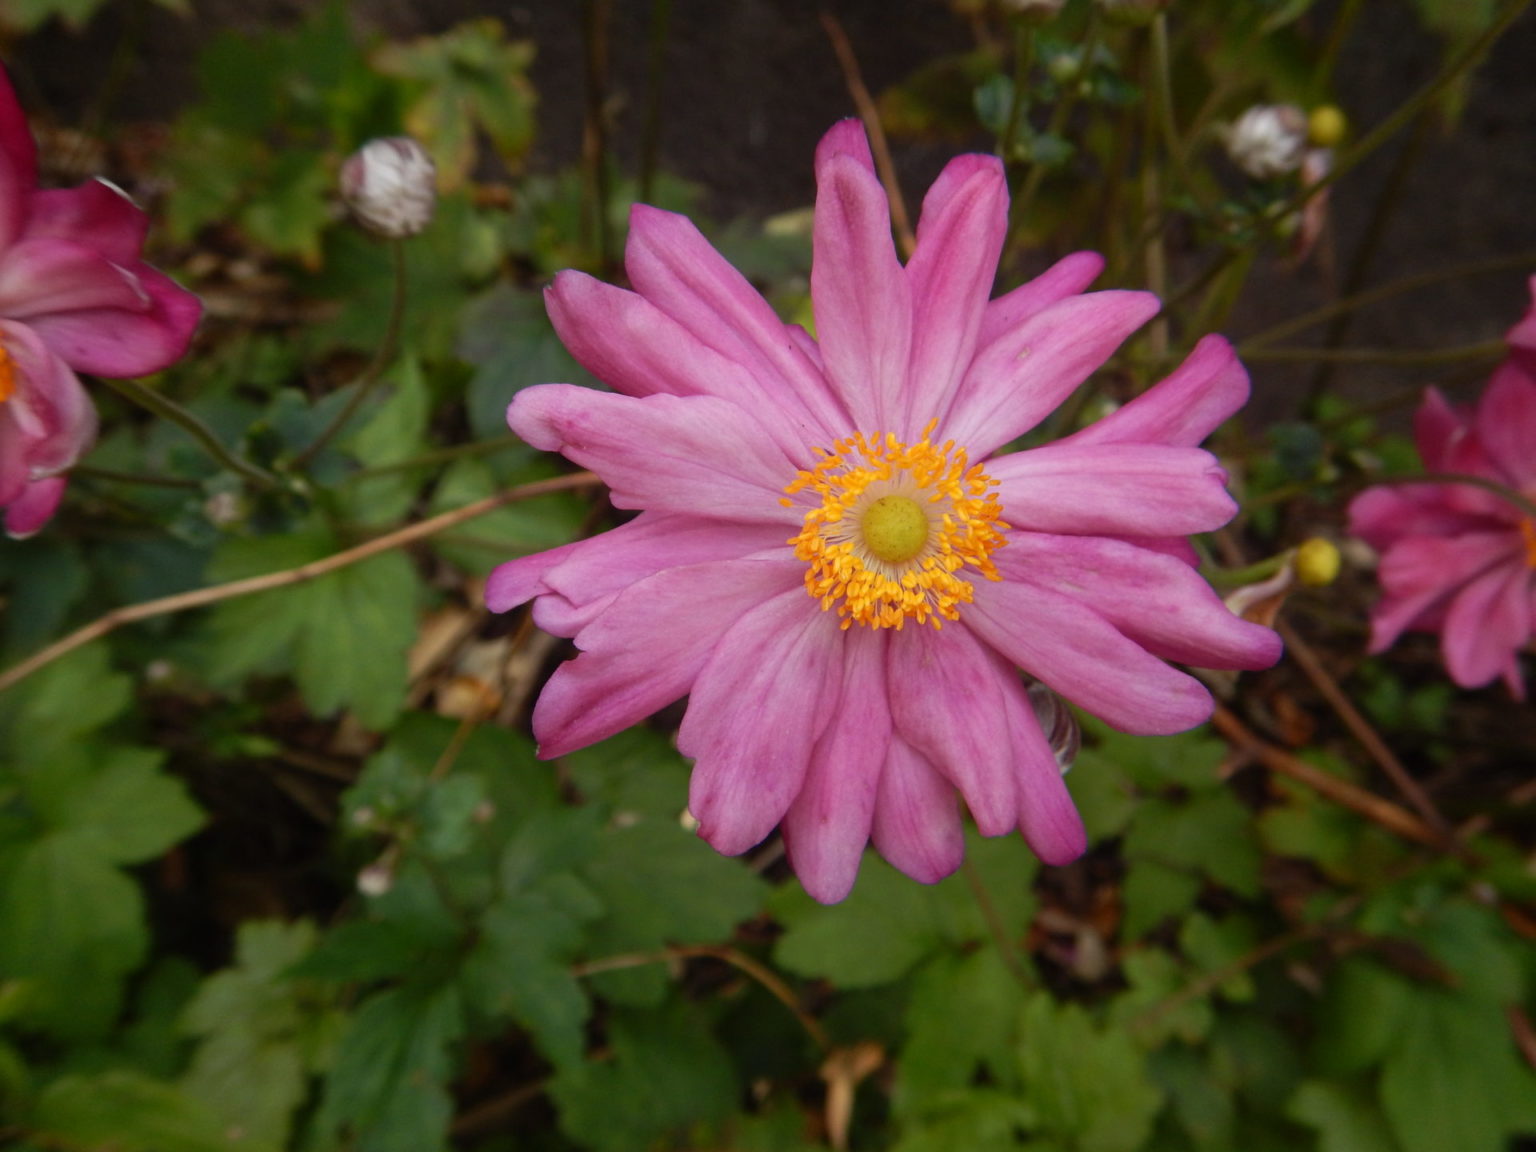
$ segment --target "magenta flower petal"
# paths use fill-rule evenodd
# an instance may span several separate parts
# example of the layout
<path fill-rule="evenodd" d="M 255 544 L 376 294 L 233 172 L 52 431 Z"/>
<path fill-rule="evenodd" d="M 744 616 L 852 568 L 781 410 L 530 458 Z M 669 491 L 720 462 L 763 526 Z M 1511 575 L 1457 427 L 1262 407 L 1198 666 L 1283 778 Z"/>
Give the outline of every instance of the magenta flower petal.
<path fill-rule="evenodd" d="M 1092 445 L 1145 443 L 1195 447 L 1245 403 L 1249 394 L 1249 378 L 1228 341 L 1218 335 L 1201 338 L 1179 369 L 1159 383 L 1106 417 L 1062 441 L 1079 445 Z"/>
<path fill-rule="evenodd" d="M 633 207 L 625 260 L 626 269 L 636 290 L 708 347 L 750 370 L 770 393 L 786 392 L 826 430 L 844 428 L 847 417 L 816 366 L 760 294 L 708 242 L 687 218 L 642 205 Z"/>
<path fill-rule="evenodd" d="M 785 814 L 782 830 L 789 858 L 806 891 L 823 903 L 838 903 L 851 890 L 872 831 L 881 775 L 890 752 L 892 723 L 885 676 L 886 650 L 885 635 L 861 629 L 848 637 L 844 650 L 839 706 L 812 753 L 803 786 Z"/>
<path fill-rule="evenodd" d="M 87 310 L 124 310 L 136 313 L 150 308 L 150 299 L 132 274 L 94 250 L 71 241 L 54 239 L 28 239 L 14 245 L 0 258 L 0 315 L 25 321 L 50 313 Z"/>
<path fill-rule="evenodd" d="M 871 839 L 882 856 L 897 869 L 921 883 L 934 883 L 957 871 L 964 858 L 964 831 L 953 785 L 902 739 L 894 738 L 880 784 Z"/>
<path fill-rule="evenodd" d="M 148 218 L 128 196 L 111 184 L 98 179 L 72 189 L 37 190 L 31 201 L 26 234 L 28 239 L 52 238 L 80 243 L 98 252 L 107 259 L 136 271 L 148 229 Z"/>
<path fill-rule="evenodd" d="M 1497 566 L 1468 581 L 1455 595 L 1449 606 L 1442 629 L 1442 648 L 1446 666 L 1453 680 L 1465 687 L 1481 687 L 1506 674 L 1516 665 L 1516 647 L 1510 639 L 1529 636 L 1532 632 L 1531 605 L 1531 569 L 1518 557 Z"/>
<path fill-rule="evenodd" d="M 689 810 L 699 822 L 699 833 L 724 855 L 737 855 L 760 843 L 778 824 L 801 789 L 815 747 L 838 703 L 841 636 L 834 618 L 811 609 L 798 588 L 760 603 L 742 615 L 722 636 L 714 653 L 699 674 L 678 737 L 679 750 L 696 760 L 689 792 Z M 741 660 L 740 651 L 754 652 L 755 659 Z"/>
<path fill-rule="evenodd" d="M 35 316 L 27 321 L 76 370 L 114 378 L 143 375 L 160 371 L 184 355 L 201 317 L 201 302 L 158 270 L 140 264 L 136 276 L 138 288 L 146 295 L 147 305 L 138 313 L 119 309 L 90 309 Z"/>
<path fill-rule="evenodd" d="M 1110 357 L 1120 344 L 1160 308 L 1156 297 L 1141 292 L 1113 291 L 1067 298 L 1035 314 L 1008 335 L 990 342 L 971 364 L 964 389 L 945 424 L 946 433 L 979 455 L 987 454 L 1033 428 Z"/>
<path fill-rule="evenodd" d="M 1229 521 L 1237 506 L 1224 488 L 1225 475 L 1211 455 L 1203 450 L 1144 444 L 1078 446 L 1064 441 L 998 458 L 989 465 L 1012 527 L 1036 532 L 1068 534 L 1173 536 L 1211 530 Z"/>
<path fill-rule="evenodd" d="M 0 154 L 10 163 L 20 187 L 29 188 L 35 185 L 37 177 L 35 144 L 22 109 L 15 95 L 14 90 L 4 69 L 0 67 Z"/>
<path fill-rule="evenodd" d="M 1073 442 L 996 456 L 1001 445 L 1039 424 L 1157 308 L 1145 293 L 1080 294 L 1103 266 L 1096 254 L 1076 254 L 998 301 L 986 302 L 1006 227 L 1005 181 L 994 157 L 962 157 L 947 166 L 925 199 L 911 262 L 897 259 L 884 191 L 860 127 L 843 121 L 818 146 L 812 291 L 817 337 L 783 322 L 683 217 L 635 208 L 626 259 L 634 293 L 564 273 L 548 295 L 557 331 L 579 359 L 623 396 L 545 384 L 515 398 L 508 421 L 528 442 L 598 471 L 619 505 L 643 513 L 608 536 L 503 564 L 486 587 L 489 606 L 500 611 L 533 597 L 535 621 L 574 640 L 580 654 L 553 675 L 533 713 L 543 756 L 590 743 L 686 694 L 679 749 L 695 759 L 689 802 L 704 837 L 723 853 L 742 853 L 781 826 L 789 859 L 814 898 L 833 902 L 851 890 L 866 842 L 914 879 L 932 883 L 958 868 L 965 848 L 960 798 L 984 835 L 1021 832 L 1045 861 L 1064 863 L 1084 850 L 1084 833 L 1017 667 L 1129 732 L 1176 732 L 1205 720 L 1212 705 L 1205 690 L 1164 658 L 1222 667 L 1262 667 L 1279 652 L 1274 634 L 1233 617 L 1196 574 L 1185 534 L 1219 527 L 1234 511 L 1221 467 L 1195 445 L 1246 396 L 1247 381 L 1225 341 L 1205 341 L 1170 378 Z"/>
<path fill-rule="evenodd" d="M 903 423 L 910 430 L 947 411 L 971 359 L 1007 230 L 1007 190 L 1001 162 L 991 156 L 965 156 L 948 164 L 926 196 L 917 231 L 917 246 L 906 268 L 915 309 L 908 387 L 908 404 Z"/>
<path fill-rule="evenodd" d="M 898 631 L 890 643 L 888 673 L 891 707 L 898 733 L 958 789 L 983 835 L 994 836 L 1011 831 L 1017 823 L 1018 799 L 1014 776 L 1014 753 L 1009 739 L 1003 691 L 1004 675 L 991 652 L 966 630 L 936 631 L 925 627 Z"/>
<path fill-rule="evenodd" d="M 1415 536 L 1400 541 L 1383 557 L 1378 574 L 1386 595 L 1373 614 L 1371 652 L 1379 652 L 1390 646 L 1409 627 L 1425 627 L 1421 619 L 1438 606 L 1443 607 L 1461 586 L 1519 555 L 1519 541 L 1510 532 L 1461 533 L 1453 537 Z M 1513 645 L 1515 637 L 1506 640 Z"/>
<path fill-rule="evenodd" d="M 578 634 L 576 642 L 583 654 L 562 666 L 548 682 L 535 707 L 533 722 L 542 755 L 550 758 L 601 740 L 647 717 L 687 693 L 724 634 L 743 614 L 794 585 L 799 573 L 784 561 L 733 561 L 669 569 L 640 582 L 617 598 L 611 608 Z M 643 611 L 628 610 L 638 604 Z"/>
<path fill-rule="evenodd" d="M 837 154 L 820 166 L 814 232 L 815 255 L 811 280 L 817 334 L 828 378 L 859 428 L 908 436 L 913 430 L 905 420 L 907 372 L 912 346 L 912 293 L 891 238 L 888 201 L 878 178 L 855 159 Z"/>
<path fill-rule="evenodd" d="M 1183 731 L 1207 720 L 1213 710 L 1210 695 L 1199 682 L 1154 657 L 1087 606 L 1063 594 L 1040 587 L 1004 582 L 978 585 L 967 619 L 970 628 L 1010 661 L 1041 680 L 1060 695 L 1125 732 L 1152 735 Z"/>
<path fill-rule="evenodd" d="M 999 555 L 998 567 L 1007 579 L 1070 597 L 1092 610 L 1146 650 L 1160 658 L 1198 666 L 1256 670 L 1272 666 L 1283 652 L 1279 637 L 1271 630 L 1248 622 L 1233 614 L 1203 579 L 1182 560 L 1163 555 L 1150 555 L 1134 544 L 1102 538 L 1050 536 L 1020 532 Z"/>
<path fill-rule="evenodd" d="M 1494 372 L 1478 406 L 1476 420 L 1476 433 L 1493 467 L 1506 483 L 1517 490 L 1536 489 L 1536 379 L 1511 358 Z"/>
<path fill-rule="evenodd" d="M 51 519 L 62 499 L 67 482 L 63 476 L 42 479 L 29 483 L 21 495 L 7 503 L 3 502 L 5 509 L 5 527 L 7 535 L 14 539 L 24 539 L 36 533 Z"/>
<path fill-rule="evenodd" d="M 599 474 L 610 488 L 615 505 L 626 508 L 647 508 L 729 520 L 794 523 L 797 515 L 780 504 L 784 477 L 794 475 L 795 467 L 763 434 L 746 410 L 712 397 L 677 397 L 661 394 L 640 399 L 600 393 L 570 385 L 551 384 L 532 387 L 520 392 L 509 408 L 508 419 L 513 429 L 533 446 L 562 454 Z"/>

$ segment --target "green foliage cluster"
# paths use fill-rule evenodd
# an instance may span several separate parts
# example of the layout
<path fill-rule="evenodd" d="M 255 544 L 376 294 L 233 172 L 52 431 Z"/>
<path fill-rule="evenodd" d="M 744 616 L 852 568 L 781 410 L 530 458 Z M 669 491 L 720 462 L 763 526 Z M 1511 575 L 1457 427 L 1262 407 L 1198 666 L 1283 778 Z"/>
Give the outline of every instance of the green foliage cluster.
<path fill-rule="evenodd" d="M 971 840 L 961 873 L 924 888 L 870 856 L 848 901 L 826 908 L 805 897 L 771 844 L 744 860 L 717 857 L 687 827 L 687 768 L 659 723 L 544 763 L 518 723 L 551 647 L 489 634 L 476 583 L 507 557 L 559 545 L 604 524 L 601 508 L 567 490 L 503 505 L 401 548 L 334 565 L 366 540 L 558 474 L 558 465 L 505 435 L 503 408 L 518 388 L 549 379 L 591 383 L 554 338 L 532 281 L 566 265 L 607 271 L 600 217 L 617 236 L 638 186 L 609 171 L 520 175 L 535 130 L 532 49 L 482 20 L 410 43 L 366 42 L 331 2 L 281 32 L 216 38 L 200 60 L 201 97 L 171 128 L 164 224 L 181 251 L 236 253 L 279 283 L 272 291 L 219 265 L 207 284 L 254 308 L 254 320 L 210 319 L 201 352 L 153 383 L 189 420 L 150 423 L 100 391 L 105 434 L 46 536 L 0 547 L 0 653 L 8 667 L 103 609 L 251 579 L 261 590 L 116 629 L 0 692 L 0 1144 L 27 1152 L 341 1152 L 890 1149 L 894 1152 L 1502 1152 L 1536 1131 L 1531 847 L 1495 818 L 1450 853 L 1412 844 L 1307 785 L 1240 759 L 1211 731 L 1135 740 L 1093 725 L 1069 782 L 1093 845 L 1080 865 L 1042 870 L 1020 839 Z M 1191 36 L 1171 46 L 1177 93 L 1149 91 L 1150 33 L 1098 24 L 1082 1 L 1046 32 L 980 3 L 954 5 L 1016 37 L 1014 67 L 996 42 L 927 68 L 881 97 L 893 133 L 992 132 L 1015 180 L 1014 245 L 1051 235 L 1107 248 L 1119 284 L 1144 252 L 1146 220 L 1124 208 L 1151 100 L 1207 109 L 1185 146 L 1171 150 L 1168 217 L 1217 253 L 1180 300 L 1191 333 L 1227 315 L 1258 249 L 1283 247 L 1295 186 L 1242 187 L 1210 152 L 1214 120 L 1250 97 L 1327 100 L 1303 0 L 1231 4 L 1186 4 Z M 1288 500 L 1331 500 L 1350 476 L 1411 466 L 1401 444 L 1329 395 L 1248 451 L 1249 533 L 1285 548 Z M 441 198 L 432 228 L 395 251 L 345 224 L 330 188 L 343 156 L 369 137 L 409 129 L 436 157 Z M 1375 659 L 1349 685 L 1368 717 L 1435 767 L 1451 758 L 1453 693 Z M 788 315 L 804 314 L 804 231 L 787 220 L 713 233 Z M 1493 5 L 1417 2 L 1452 57 L 1475 41 Z M 1299 754 L 1314 770 L 1361 788 L 1377 783 L 1326 730 Z M 4 13 L 15 28 L 90 17 L 102 0 L 19 0 Z M 1116 383 L 1157 374 L 1168 357 L 1144 341 L 1115 363 Z M 687 208 L 692 190 L 658 178 L 651 199 Z"/>

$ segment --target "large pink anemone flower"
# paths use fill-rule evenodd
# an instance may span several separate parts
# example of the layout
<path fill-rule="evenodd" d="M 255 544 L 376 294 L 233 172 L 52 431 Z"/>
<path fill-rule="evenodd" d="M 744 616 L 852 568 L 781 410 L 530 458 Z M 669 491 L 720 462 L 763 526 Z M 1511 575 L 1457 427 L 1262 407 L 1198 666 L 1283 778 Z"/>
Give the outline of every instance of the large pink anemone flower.
<path fill-rule="evenodd" d="M 64 492 L 65 473 L 93 443 L 97 415 L 74 372 L 127 378 L 157 371 L 182 356 L 200 316 L 199 300 L 140 259 L 148 219 L 125 195 L 101 180 L 71 189 L 38 189 L 36 146 L 5 74 L 0 68 L 0 502 L 8 534 L 19 538 L 36 532 L 53 514 Z"/>
<path fill-rule="evenodd" d="M 1496 370 L 1474 409 L 1456 410 L 1436 389 L 1429 389 L 1415 419 L 1415 437 L 1426 472 L 1461 475 L 1488 482 L 1525 499 L 1524 507 L 1493 489 L 1466 483 L 1432 483 L 1370 488 L 1355 498 L 1349 510 L 1351 532 L 1382 553 L 1378 576 L 1384 595 L 1372 612 L 1371 653 L 1385 651 L 1408 629 L 1440 633 L 1444 662 L 1453 681 L 1466 688 L 1481 687 L 1501 676 L 1517 699 L 1526 696 L 1518 653 L 1536 631 L 1536 520 L 1530 508 L 1536 501 L 1536 279 L 1529 281 L 1534 303 L 1508 335 L 1509 354 Z"/>
<path fill-rule="evenodd" d="M 688 804 L 702 835 L 723 854 L 741 854 L 781 827 L 792 864 L 810 895 L 834 903 L 849 892 L 867 842 L 912 878 L 932 883 L 959 867 L 964 846 L 957 791 L 985 836 L 1020 830 L 1042 860 L 1066 863 L 1085 849 L 1084 831 L 1017 668 L 1128 733 L 1173 733 L 1204 722 L 1213 706 L 1203 685 L 1163 660 L 1226 668 L 1264 668 L 1280 655 L 1275 634 L 1232 615 L 1192 568 L 1185 534 L 1217 528 L 1235 513 L 1216 460 L 1195 446 L 1247 398 L 1247 378 L 1226 341 L 1208 337 L 1171 377 L 1096 424 L 1045 448 L 998 454 L 1049 414 L 1159 306 L 1150 294 L 1122 291 L 1080 294 L 1102 268 L 1099 256 L 1079 253 L 1000 299 L 988 301 L 1007 226 L 1005 177 L 996 158 L 972 154 L 952 160 L 925 197 L 914 255 L 903 267 L 893 246 L 888 204 L 858 123 L 835 125 L 818 147 L 812 295 L 817 337 L 785 323 L 684 217 L 636 206 L 625 259 L 633 293 L 566 271 L 547 292 L 550 315 L 564 343 L 614 394 L 557 383 L 525 389 L 509 406 L 510 426 L 529 442 L 598 472 L 617 507 L 641 512 L 615 531 L 499 566 L 486 588 L 489 607 L 502 612 L 534 597 L 534 620 L 581 650 L 544 687 L 532 719 L 545 758 L 596 742 L 689 694 L 677 744 L 694 762 Z"/>

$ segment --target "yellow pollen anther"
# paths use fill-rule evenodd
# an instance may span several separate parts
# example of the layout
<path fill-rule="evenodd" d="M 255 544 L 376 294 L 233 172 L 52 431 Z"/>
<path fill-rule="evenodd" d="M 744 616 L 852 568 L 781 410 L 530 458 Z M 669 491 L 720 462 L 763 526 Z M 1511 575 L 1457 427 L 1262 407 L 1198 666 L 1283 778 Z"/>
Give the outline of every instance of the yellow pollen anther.
<path fill-rule="evenodd" d="M 16 370 L 14 362 L 2 342 L 0 342 L 0 404 L 8 401 L 15 392 L 15 376 Z"/>
<path fill-rule="evenodd" d="M 1521 521 L 1520 525 L 1525 545 L 1527 566 L 1536 571 L 1536 521 L 1526 518 Z"/>
<path fill-rule="evenodd" d="M 958 605 L 972 601 L 974 573 L 996 581 L 1000 578 L 990 555 L 1006 543 L 994 482 L 952 442 L 932 444 L 935 420 L 924 431 L 923 438 L 910 446 L 888 433 L 860 434 L 837 441 L 812 470 L 800 472 L 784 491 L 791 497 L 805 491 L 819 497 L 821 503 L 806 510 L 803 530 L 789 541 L 806 565 L 805 587 L 826 611 L 836 607 L 845 629 L 855 623 L 876 628 L 900 628 L 910 619 L 940 627 L 943 620 L 958 620 Z"/>

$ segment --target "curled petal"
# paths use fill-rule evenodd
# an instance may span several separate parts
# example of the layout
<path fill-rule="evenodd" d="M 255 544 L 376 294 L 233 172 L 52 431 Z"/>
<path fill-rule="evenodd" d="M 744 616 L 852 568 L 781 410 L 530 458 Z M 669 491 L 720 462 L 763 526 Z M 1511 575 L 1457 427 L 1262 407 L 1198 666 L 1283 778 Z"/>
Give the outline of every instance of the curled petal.
<path fill-rule="evenodd" d="M 1141 444 L 1079 446 L 1065 441 L 992 459 L 985 470 L 996 481 L 1005 521 L 1015 529 L 1075 535 L 1176 536 L 1212 530 L 1226 523 L 1236 513 L 1236 505 L 1224 487 L 1225 473 L 1210 454 L 1200 449 Z"/>
<path fill-rule="evenodd" d="M 964 855 L 963 824 L 953 785 L 914 749 L 898 736 L 893 738 L 879 788 L 871 837 L 878 851 L 892 866 L 921 883 L 933 884 L 958 870 Z"/>
<path fill-rule="evenodd" d="M 699 834 L 724 855 L 739 855 L 760 842 L 777 826 L 802 788 L 811 756 L 837 705 L 841 676 L 843 639 L 834 614 L 818 611 L 800 587 L 760 602 L 744 613 L 720 642 L 697 677 L 678 737 L 678 749 L 695 760 L 689 795 L 689 810 L 699 822 Z"/>
<path fill-rule="evenodd" d="M 873 629 L 854 629 L 845 636 L 840 704 L 813 752 L 802 788 L 784 817 L 782 832 L 791 862 L 806 891 L 822 903 L 837 903 L 851 890 L 872 830 L 881 774 L 890 752 L 892 723 L 885 676 L 886 636 Z"/>

